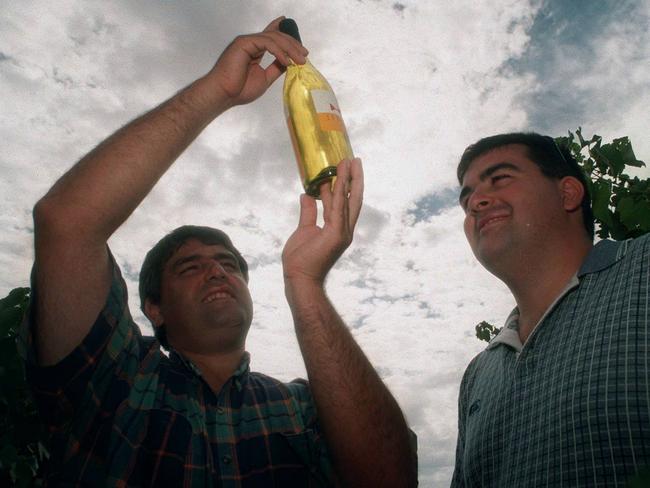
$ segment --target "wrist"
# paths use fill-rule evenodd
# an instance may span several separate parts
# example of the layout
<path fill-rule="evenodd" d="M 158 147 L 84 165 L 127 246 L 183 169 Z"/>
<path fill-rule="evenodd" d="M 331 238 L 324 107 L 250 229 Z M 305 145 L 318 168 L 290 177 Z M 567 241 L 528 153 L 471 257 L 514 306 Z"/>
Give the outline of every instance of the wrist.
<path fill-rule="evenodd" d="M 285 294 L 289 303 L 304 302 L 326 297 L 324 285 L 324 281 L 308 277 L 292 277 L 284 276 L 285 290 Z"/>
<path fill-rule="evenodd" d="M 210 71 L 209 73 L 198 79 L 187 88 L 182 95 L 183 101 L 193 109 L 202 113 L 206 113 L 212 120 L 230 108 L 234 105 L 217 80 L 213 79 L 213 75 Z"/>

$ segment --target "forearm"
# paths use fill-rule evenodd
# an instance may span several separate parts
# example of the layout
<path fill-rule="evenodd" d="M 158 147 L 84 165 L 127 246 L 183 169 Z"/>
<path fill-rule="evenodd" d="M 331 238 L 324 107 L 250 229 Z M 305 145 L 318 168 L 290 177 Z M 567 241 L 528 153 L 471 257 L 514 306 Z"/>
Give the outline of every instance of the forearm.
<path fill-rule="evenodd" d="M 83 340 L 105 301 L 110 284 L 110 269 L 106 245 L 108 238 L 128 217 L 176 158 L 217 113 L 218 103 L 210 104 L 203 93 L 206 89 L 203 78 L 151 111 L 128 124 L 104 141 L 67 172 L 37 204 L 34 210 L 36 273 L 39 294 L 36 341 L 39 360 L 43 365 L 55 364 L 68 354 Z"/>
<path fill-rule="evenodd" d="M 36 223 L 65 235 L 80 235 L 92 241 L 103 242 L 124 222 L 173 162 L 196 137 L 207 124 L 227 108 L 227 98 L 216 88 L 207 75 L 193 83 L 159 106 L 123 127 L 95 148 L 62 177 L 36 206 Z"/>
<path fill-rule="evenodd" d="M 305 362 L 312 392 L 322 427 L 336 468 L 345 486 L 415 486 L 417 478 L 415 456 L 411 449 L 408 429 L 400 408 L 355 341 L 347 328 L 327 298 L 322 287 L 285 283 L 285 289 L 294 319 L 297 336 Z"/>
<path fill-rule="evenodd" d="M 260 97 L 280 75 L 291 58 L 297 62 L 305 62 L 307 50 L 291 37 L 277 31 L 282 17 L 271 22 L 262 33 L 239 36 L 226 48 L 210 72 L 158 107 L 122 128 L 97 147 L 61 178 L 35 208 L 35 218 L 37 227 L 65 240 L 67 235 L 78 233 L 91 245 L 104 242 L 138 205 L 173 162 L 209 122 L 231 106 L 248 103 Z M 275 61 L 264 69 L 260 63 L 266 51 L 276 57 Z"/>

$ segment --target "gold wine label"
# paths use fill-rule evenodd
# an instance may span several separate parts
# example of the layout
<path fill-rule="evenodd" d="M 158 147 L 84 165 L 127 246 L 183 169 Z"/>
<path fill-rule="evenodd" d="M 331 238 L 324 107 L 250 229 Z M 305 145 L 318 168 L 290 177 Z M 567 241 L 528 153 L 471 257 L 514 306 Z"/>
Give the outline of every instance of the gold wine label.
<path fill-rule="evenodd" d="M 334 131 L 345 132 L 345 130 L 339 105 L 333 92 L 328 90 L 312 90 L 310 91 L 321 130 L 328 131 Z"/>

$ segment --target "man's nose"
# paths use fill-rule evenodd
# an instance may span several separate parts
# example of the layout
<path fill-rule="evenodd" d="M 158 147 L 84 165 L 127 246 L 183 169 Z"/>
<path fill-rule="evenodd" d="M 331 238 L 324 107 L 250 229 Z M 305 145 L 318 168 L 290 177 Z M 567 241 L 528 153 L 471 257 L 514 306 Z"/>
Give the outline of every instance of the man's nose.
<path fill-rule="evenodd" d="M 493 201 L 493 197 L 489 194 L 485 192 L 475 191 L 471 196 L 469 201 L 468 206 L 471 212 L 479 212 L 483 210 L 491 205 Z"/>
<path fill-rule="evenodd" d="M 206 280 L 221 279 L 225 279 L 226 275 L 226 271 L 220 263 L 216 261 L 211 261 L 206 264 L 207 271 L 206 272 Z"/>

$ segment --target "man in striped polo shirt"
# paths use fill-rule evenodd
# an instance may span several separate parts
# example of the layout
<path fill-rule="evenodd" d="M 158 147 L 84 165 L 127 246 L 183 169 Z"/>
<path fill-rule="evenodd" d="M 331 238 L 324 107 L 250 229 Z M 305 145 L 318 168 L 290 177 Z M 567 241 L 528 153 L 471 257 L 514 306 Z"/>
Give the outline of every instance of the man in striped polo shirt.
<path fill-rule="evenodd" d="M 460 203 L 465 211 L 465 233 L 475 255 L 484 267 L 507 284 L 517 302 L 502 331 L 468 366 L 461 385 L 459 399 L 459 434 L 452 487 L 625 486 L 634 480 L 647 480 L 650 457 L 650 234 L 624 242 L 602 241 L 593 246 L 594 224 L 585 177 L 570 154 L 558 147 L 552 138 L 530 133 L 513 133 L 485 138 L 466 149 L 459 163 Z"/>
<path fill-rule="evenodd" d="M 349 245 L 362 203 L 363 177 L 360 161 L 341 161 L 333 190 L 327 182 L 321 188 L 325 225 L 318 227 L 316 200 L 302 195 L 299 227 L 287 241 L 282 256 L 285 291 L 310 381 L 283 382 L 249 371 L 245 340 L 253 316 L 246 262 L 225 233 L 208 227 L 183 226 L 162 239 L 146 257 L 140 283 L 142 308 L 154 325 L 159 341 L 142 337 L 129 312 L 125 283 L 107 245 L 108 238 L 125 221 L 176 158 L 213 119 L 231 107 L 251 102 L 263 94 L 291 60 L 304 64 L 307 51 L 290 36 L 278 32 L 279 18 L 260 33 L 238 37 L 228 46 L 210 72 L 156 108 L 116 132 L 67 172 L 35 206 L 35 260 L 31 309 L 23 331 L 28 376 L 51 435 L 51 457 L 47 474 L 50 486 L 290 487 L 295 486 L 413 486 L 416 482 L 415 452 L 401 410 L 350 334 L 324 292 L 325 275 Z M 268 51 L 276 60 L 264 69 L 259 62 Z M 170 350 L 169 358 L 160 351 L 160 342 Z"/>

